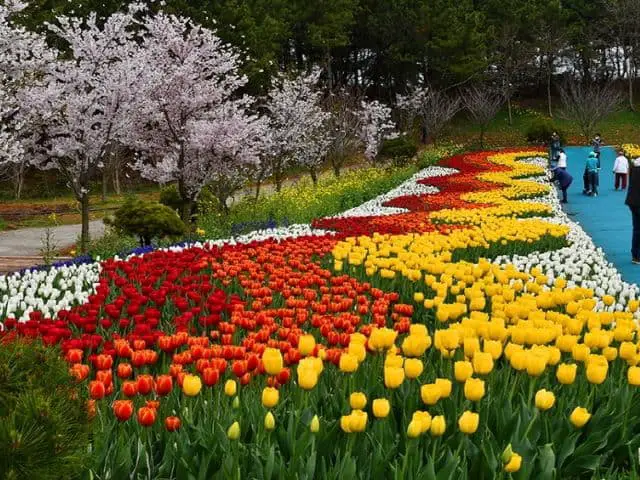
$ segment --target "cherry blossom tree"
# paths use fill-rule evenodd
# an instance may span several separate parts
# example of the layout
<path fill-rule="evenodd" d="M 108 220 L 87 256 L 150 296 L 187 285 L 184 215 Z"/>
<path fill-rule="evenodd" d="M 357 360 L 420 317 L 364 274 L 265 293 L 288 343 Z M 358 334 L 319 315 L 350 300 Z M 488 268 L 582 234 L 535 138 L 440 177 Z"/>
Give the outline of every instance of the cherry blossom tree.
<path fill-rule="evenodd" d="M 323 110 L 321 105 L 322 93 L 317 87 L 320 71 L 316 69 L 308 74 L 302 74 L 292 79 L 280 79 L 269 93 L 266 108 L 268 112 L 271 133 L 269 151 L 266 160 L 275 181 L 277 191 L 281 190 L 285 170 L 288 166 L 297 163 L 310 171 L 314 184 L 317 180 L 317 170 L 326 155 L 330 142 L 327 124 L 329 113 Z"/>
<path fill-rule="evenodd" d="M 374 101 L 362 101 L 361 107 L 362 124 L 359 132 L 359 136 L 364 145 L 365 149 L 364 154 L 368 161 L 373 163 L 378 154 L 384 140 L 397 137 L 394 124 L 391 120 L 391 109 L 375 99 Z"/>
<path fill-rule="evenodd" d="M 184 204 L 181 213 L 183 220 L 189 220 L 193 206 L 202 188 L 222 172 L 231 172 L 239 164 L 255 162 L 254 138 L 258 121 L 246 112 L 253 99 L 248 97 L 238 98 L 238 90 L 248 82 L 239 72 L 240 58 L 238 53 L 220 40 L 213 31 L 194 24 L 188 19 L 161 13 L 146 18 L 143 24 L 144 29 L 142 51 L 150 66 L 139 90 L 131 133 L 130 145 L 145 153 L 145 158 L 135 164 L 144 177 L 161 183 L 175 181 Z"/>
<path fill-rule="evenodd" d="M 335 177 L 339 177 L 342 168 L 346 159 L 358 152 L 362 145 L 359 133 L 362 127 L 363 117 L 360 110 L 361 102 L 361 97 L 342 90 L 336 93 L 330 93 L 325 102 L 325 107 L 330 115 L 328 123 L 328 130 L 330 143 L 327 156 L 333 168 Z"/>
<path fill-rule="evenodd" d="M 137 43 L 133 32 L 134 14 L 141 8 L 135 3 L 129 11 L 116 13 L 100 22 L 94 13 L 85 19 L 61 16 L 56 23 L 48 25 L 50 31 L 69 45 L 69 54 L 53 64 L 40 83 L 24 92 L 22 103 L 28 113 L 26 120 L 32 130 L 30 143 L 34 156 L 33 160 L 40 169 L 56 169 L 63 175 L 81 206 L 82 224 L 80 248 L 85 252 L 89 239 L 89 183 L 103 166 L 104 157 L 111 145 L 131 130 L 131 108 L 137 84 L 142 73 L 149 68 L 136 59 Z"/>
<path fill-rule="evenodd" d="M 13 178 L 15 197 L 20 199 L 27 162 L 24 146 L 21 141 L 22 132 L 25 127 L 24 122 L 19 121 L 20 105 L 18 96 L 20 91 L 33 83 L 51 61 L 55 60 L 55 52 L 47 47 L 43 36 L 30 32 L 23 28 L 14 24 L 12 18 L 26 7 L 26 3 L 15 1 L 7 1 L 4 5 L 0 5 L 0 167 L 5 177 Z"/>

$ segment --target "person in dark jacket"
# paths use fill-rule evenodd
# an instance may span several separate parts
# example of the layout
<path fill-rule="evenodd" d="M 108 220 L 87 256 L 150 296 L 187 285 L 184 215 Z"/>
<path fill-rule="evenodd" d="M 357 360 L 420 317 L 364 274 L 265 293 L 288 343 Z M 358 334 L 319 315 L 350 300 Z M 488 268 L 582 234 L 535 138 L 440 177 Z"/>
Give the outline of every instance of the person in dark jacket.
<path fill-rule="evenodd" d="M 573 180 L 573 178 L 568 171 L 564 168 L 555 168 L 551 170 L 553 174 L 552 181 L 558 183 L 562 192 L 562 196 L 561 203 L 568 203 L 567 196 L 567 191 Z"/>
<path fill-rule="evenodd" d="M 630 209 L 632 217 L 632 225 L 633 229 L 631 250 L 632 260 L 633 264 L 640 264 L 640 157 L 629 161 L 630 168 L 629 171 L 629 184 L 625 203 Z"/>

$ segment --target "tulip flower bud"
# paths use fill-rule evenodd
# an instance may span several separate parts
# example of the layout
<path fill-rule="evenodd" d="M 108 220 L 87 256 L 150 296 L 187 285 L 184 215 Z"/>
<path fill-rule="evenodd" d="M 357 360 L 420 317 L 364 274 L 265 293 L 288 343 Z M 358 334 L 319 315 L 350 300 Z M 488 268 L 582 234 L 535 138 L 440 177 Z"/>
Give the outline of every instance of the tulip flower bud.
<path fill-rule="evenodd" d="M 233 380 L 227 380 L 225 384 L 224 389 L 225 395 L 230 396 L 230 397 L 236 395 L 237 389 L 237 385 L 235 381 Z"/>
<path fill-rule="evenodd" d="M 317 415 L 314 415 L 314 416 L 311 421 L 309 429 L 310 428 L 311 433 L 316 433 L 318 432 L 320 428 L 320 424 L 319 419 Z"/>
<path fill-rule="evenodd" d="M 275 418 L 272 413 L 272 412 L 269 411 L 265 416 L 264 422 L 264 426 L 267 431 L 272 431 L 275 427 Z"/>
<path fill-rule="evenodd" d="M 232 408 L 237 409 L 241 406 L 240 405 L 239 397 L 237 396 L 233 398 L 232 404 Z"/>
<path fill-rule="evenodd" d="M 240 436 L 240 427 L 239 423 L 236 421 L 228 428 L 227 433 L 227 437 L 231 440 L 237 440 Z"/>
<path fill-rule="evenodd" d="M 505 449 L 502 454 L 502 460 L 503 464 L 505 464 L 509 462 L 513 454 L 512 446 L 510 443 Z"/>

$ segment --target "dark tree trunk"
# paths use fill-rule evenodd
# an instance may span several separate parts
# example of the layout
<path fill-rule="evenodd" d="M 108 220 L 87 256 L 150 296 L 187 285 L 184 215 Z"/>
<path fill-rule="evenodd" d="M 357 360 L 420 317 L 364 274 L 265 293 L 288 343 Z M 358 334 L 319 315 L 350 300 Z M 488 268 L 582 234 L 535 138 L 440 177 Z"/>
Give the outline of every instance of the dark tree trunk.
<path fill-rule="evenodd" d="M 113 182 L 113 187 L 116 194 L 119 195 L 121 194 L 121 189 L 119 173 L 119 166 L 120 165 L 116 164 L 114 169 Z"/>
<path fill-rule="evenodd" d="M 86 253 L 88 249 L 90 240 L 89 223 L 89 196 L 87 192 L 82 192 L 80 197 L 81 211 L 81 218 L 82 222 L 81 233 L 80 250 L 82 253 Z"/>
<path fill-rule="evenodd" d="M 283 180 L 282 176 L 282 172 L 276 171 L 274 173 L 274 178 L 277 192 L 281 192 Z"/>
<path fill-rule="evenodd" d="M 548 111 L 549 117 L 553 118 L 552 107 L 551 86 L 552 78 L 553 70 L 552 72 L 553 64 L 553 60 L 550 54 L 547 58 L 547 78 L 546 87 L 547 95 Z"/>
<path fill-rule="evenodd" d="M 317 186 L 318 182 L 318 177 L 317 172 L 315 168 L 310 168 L 309 171 L 312 181 L 314 186 Z"/>
<path fill-rule="evenodd" d="M 106 169 L 103 169 L 102 176 L 102 182 L 101 180 L 102 186 L 102 191 L 101 196 L 102 202 L 106 202 L 108 184 L 107 183 L 107 176 Z"/>
<path fill-rule="evenodd" d="M 256 202 L 259 198 L 262 181 L 261 179 L 258 179 L 256 182 L 255 197 Z"/>

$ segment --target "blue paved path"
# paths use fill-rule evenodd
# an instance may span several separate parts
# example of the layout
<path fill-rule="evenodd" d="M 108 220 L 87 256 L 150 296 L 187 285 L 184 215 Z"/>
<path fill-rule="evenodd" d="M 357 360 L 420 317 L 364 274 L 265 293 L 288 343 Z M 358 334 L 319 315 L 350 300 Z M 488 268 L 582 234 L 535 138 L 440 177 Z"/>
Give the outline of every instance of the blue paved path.
<path fill-rule="evenodd" d="M 603 249 L 608 260 L 614 264 L 627 282 L 640 283 L 640 265 L 631 264 L 630 246 L 631 236 L 631 215 L 625 204 L 626 191 L 614 191 L 614 185 L 613 164 L 616 154 L 612 147 L 603 148 L 601 155 L 601 165 L 599 193 L 599 197 L 590 197 L 582 195 L 584 163 L 587 156 L 591 149 L 587 147 L 565 147 L 568 158 L 568 169 L 574 179 L 568 193 L 569 203 L 565 206 L 565 210 L 573 220 L 579 222 L 584 230 L 590 235 L 596 245 Z"/>

